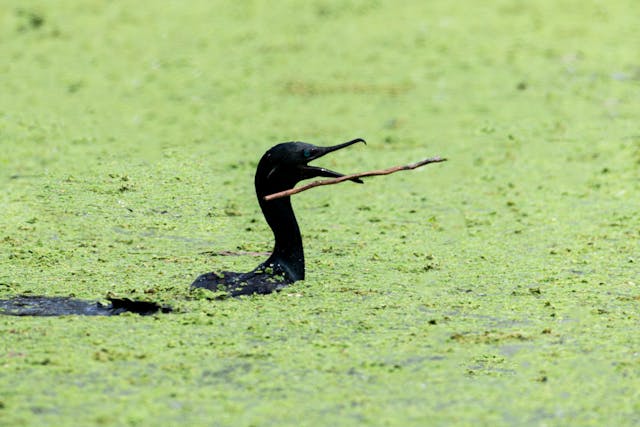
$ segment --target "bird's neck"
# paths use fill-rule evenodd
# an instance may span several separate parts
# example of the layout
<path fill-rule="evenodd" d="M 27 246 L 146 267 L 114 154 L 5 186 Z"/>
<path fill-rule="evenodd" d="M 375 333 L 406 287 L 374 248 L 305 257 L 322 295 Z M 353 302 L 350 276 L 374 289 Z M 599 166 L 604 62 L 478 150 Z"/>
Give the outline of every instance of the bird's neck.
<path fill-rule="evenodd" d="M 274 234 L 275 242 L 273 253 L 265 263 L 267 266 L 272 265 L 282 270 L 288 275 L 290 279 L 295 281 L 304 279 L 305 268 L 304 263 L 304 255 L 301 234 L 289 197 L 285 197 L 279 199 L 268 201 L 260 200 L 260 206 L 267 222 Z"/>

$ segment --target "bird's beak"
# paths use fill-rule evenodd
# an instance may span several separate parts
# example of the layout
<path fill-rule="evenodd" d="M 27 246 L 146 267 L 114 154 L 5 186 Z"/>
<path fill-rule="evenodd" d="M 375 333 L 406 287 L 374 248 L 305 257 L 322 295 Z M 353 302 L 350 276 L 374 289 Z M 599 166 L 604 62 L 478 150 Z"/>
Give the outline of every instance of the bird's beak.
<path fill-rule="evenodd" d="M 344 176 L 343 174 L 319 167 L 312 166 L 305 164 L 300 167 L 303 174 L 303 179 L 307 179 L 320 176 L 334 178 Z M 359 138 L 337 145 L 326 147 L 317 147 L 318 149 L 314 155 L 310 157 L 308 161 L 311 161 L 319 158 L 329 153 L 342 149 L 359 142 L 366 143 L 364 139 Z M 361 179 L 355 178 L 354 182 L 362 183 Z"/>
<path fill-rule="evenodd" d="M 361 142 L 366 144 L 365 139 L 358 138 L 353 140 L 340 144 L 328 147 L 318 147 L 319 149 L 317 153 L 309 159 L 310 161 L 321 157 L 331 152 L 339 150 L 347 147 L 356 143 Z"/>

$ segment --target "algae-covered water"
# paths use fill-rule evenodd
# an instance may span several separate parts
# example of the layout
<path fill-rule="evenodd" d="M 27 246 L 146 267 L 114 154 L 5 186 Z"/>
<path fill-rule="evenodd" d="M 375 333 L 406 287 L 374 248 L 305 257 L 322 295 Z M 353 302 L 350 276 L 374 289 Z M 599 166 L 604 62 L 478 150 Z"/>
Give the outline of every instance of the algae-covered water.
<path fill-rule="evenodd" d="M 114 317 L 0 317 L 0 426 L 183 425 L 197 426 L 330 425 L 640 425 L 640 49 L 640 10 L 635 1 L 493 1 L 487 2 L 343 0 L 210 2 L 42 1 L 4 0 L 0 10 L 0 299 L 23 294 L 103 300 L 109 296 L 143 299 L 173 306 L 174 313 L 143 317 L 131 314 Z M 382 168 L 441 154 L 451 160 L 414 171 L 315 189 L 293 197 L 305 244 L 308 277 L 276 295 L 220 300 L 187 287 L 198 274 L 213 270 L 248 271 L 262 261 L 273 245 L 253 193 L 253 172 L 262 152 L 278 142 L 296 139 L 329 146 L 360 136 L 369 142 L 322 158 L 317 164 L 345 173 Z"/>

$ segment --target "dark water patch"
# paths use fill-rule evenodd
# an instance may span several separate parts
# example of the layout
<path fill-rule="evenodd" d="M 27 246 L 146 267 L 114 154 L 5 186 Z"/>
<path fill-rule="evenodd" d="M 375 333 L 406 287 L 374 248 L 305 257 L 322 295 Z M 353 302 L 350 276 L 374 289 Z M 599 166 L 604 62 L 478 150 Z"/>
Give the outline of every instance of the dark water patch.
<path fill-rule="evenodd" d="M 159 312 L 168 313 L 172 311 L 171 307 L 160 305 L 154 302 L 133 300 L 126 298 L 107 298 L 110 304 L 104 304 L 100 302 L 83 300 L 67 297 L 27 296 L 22 295 L 8 299 L 0 300 L 0 314 L 16 316 L 61 316 L 72 315 L 95 316 L 113 316 L 128 312 L 144 315 L 151 315 Z"/>
<path fill-rule="evenodd" d="M 216 256 L 257 256 L 255 257 L 269 256 L 271 252 L 261 251 L 263 252 L 257 251 L 240 251 L 223 250 L 219 251 L 206 251 L 199 253 L 203 255 Z"/>

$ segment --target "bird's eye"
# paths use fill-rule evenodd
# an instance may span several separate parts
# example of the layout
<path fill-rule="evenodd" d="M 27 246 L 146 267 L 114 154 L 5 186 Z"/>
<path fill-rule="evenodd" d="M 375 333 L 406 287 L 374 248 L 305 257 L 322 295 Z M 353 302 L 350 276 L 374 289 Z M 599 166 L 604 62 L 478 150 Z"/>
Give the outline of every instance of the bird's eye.
<path fill-rule="evenodd" d="M 307 158 L 311 156 L 311 150 L 309 149 L 305 149 L 303 152 L 304 157 Z"/>

